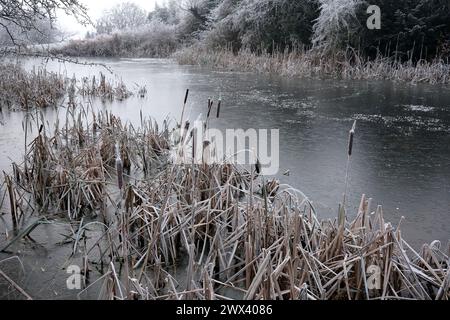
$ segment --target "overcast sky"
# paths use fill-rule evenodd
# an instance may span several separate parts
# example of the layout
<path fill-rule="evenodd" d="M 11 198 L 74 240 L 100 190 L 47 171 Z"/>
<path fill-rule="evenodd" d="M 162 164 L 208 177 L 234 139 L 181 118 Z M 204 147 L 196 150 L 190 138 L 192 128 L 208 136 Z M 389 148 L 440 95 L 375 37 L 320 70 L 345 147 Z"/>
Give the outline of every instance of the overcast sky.
<path fill-rule="evenodd" d="M 155 7 L 155 3 L 161 4 L 165 3 L 165 0 L 103 0 L 81 0 L 82 3 L 88 8 L 88 12 L 92 20 L 94 21 L 100 17 L 104 11 L 114 6 L 123 2 L 130 2 L 135 3 L 141 7 L 148 11 L 152 11 Z M 77 34 L 78 37 L 83 36 L 89 29 L 81 27 L 82 26 L 78 25 L 75 19 L 63 15 L 59 17 L 59 24 L 62 29 L 72 34 Z"/>

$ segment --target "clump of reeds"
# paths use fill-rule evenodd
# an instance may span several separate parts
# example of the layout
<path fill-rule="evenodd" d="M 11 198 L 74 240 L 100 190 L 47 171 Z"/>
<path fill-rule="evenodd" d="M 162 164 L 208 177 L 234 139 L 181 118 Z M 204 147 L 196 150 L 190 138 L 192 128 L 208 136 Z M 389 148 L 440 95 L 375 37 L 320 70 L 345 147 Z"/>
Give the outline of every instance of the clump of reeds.
<path fill-rule="evenodd" d="M 130 222 L 135 232 L 130 234 L 129 247 L 136 250 L 130 252 L 136 262 L 135 267 L 157 277 L 142 277 L 138 289 L 149 288 L 144 296 L 154 299 L 205 299 L 209 298 L 288 299 L 448 299 L 448 276 L 449 260 L 448 253 L 442 251 L 439 242 L 424 247 L 423 253 L 416 252 L 401 236 L 400 231 L 384 221 L 382 208 L 370 209 L 370 200 L 363 197 L 357 218 L 345 224 L 341 231 L 336 221 L 319 221 L 312 206 L 306 198 L 290 189 L 277 187 L 277 192 L 272 194 L 269 201 L 266 197 L 250 193 L 249 183 L 239 184 L 232 177 L 249 178 L 249 174 L 233 166 L 222 165 L 209 168 L 201 167 L 172 167 L 143 186 L 130 189 L 127 206 L 132 218 Z M 187 279 L 180 279 L 175 271 L 178 267 L 187 269 Z M 375 273 L 377 287 L 372 282 L 373 269 L 380 273 Z M 169 282 L 162 284 L 159 277 L 170 278 Z M 176 285 L 181 281 L 187 281 L 186 286 Z"/>
<path fill-rule="evenodd" d="M 64 98 L 67 98 L 67 104 L 72 107 L 77 106 L 76 96 L 95 98 L 99 98 L 105 101 L 122 101 L 134 95 L 134 92 L 128 89 L 126 85 L 121 79 L 114 81 L 109 79 L 101 72 L 99 78 L 94 77 L 83 77 L 80 81 L 74 76 L 70 79 L 63 74 L 48 71 L 44 68 L 40 67 L 27 71 L 19 65 L 15 64 L 0 64 L 0 71 L 2 75 L 0 79 L 0 108 L 4 106 L 8 109 L 13 110 L 29 110 L 33 108 L 40 108 L 56 107 L 64 104 Z M 139 96 L 145 96 L 147 92 L 145 87 L 141 87 L 136 91 Z"/>
<path fill-rule="evenodd" d="M 14 166 L 14 179 L 7 177 L 7 184 L 17 193 L 29 199 L 20 209 L 26 212 L 27 206 L 42 213 L 50 214 L 66 214 L 71 219 L 76 219 L 106 207 L 110 199 L 106 191 L 111 191 L 110 180 L 111 175 L 118 173 L 119 184 L 117 190 L 123 188 L 124 174 L 129 174 L 133 166 L 142 171 L 146 168 L 151 169 L 152 165 L 168 146 L 166 135 L 155 132 L 156 126 L 150 122 L 143 121 L 143 128 L 139 130 L 123 125 L 119 119 L 113 115 L 100 113 L 92 117 L 93 121 L 88 121 L 86 113 L 82 111 L 77 114 L 68 112 L 65 125 L 61 128 L 56 124 L 54 135 L 49 137 L 46 130 L 41 128 L 38 135 L 30 144 L 23 164 Z M 118 167 L 117 162 L 120 162 L 120 172 L 115 171 Z M 82 114 L 86 115 L 83 119 Z"/>
<path fill-rule="evenodd" d="M 78 90 L 78 94 L 84 97 L 97 97 L 102 99 L 111 101 L 115 100 L 122 101 L 128 98 L 134 94 L 130 91 L 122 80 L 115 81 L 115 82 L 108 80 L 104 74 L 100 73 L 98 81 L 95 76 L 91 77 L 83 77 L 80 82 L 80 85 Z M 143 94 L 142 93 L 142 89 L 139 90 L 139 95 Z"/>
<path fill-rule="evenodd" d="M 318 51 L 299 48 L 289 48 L 281 52 L 255 52 L 244 49 L 237 52 L 228 49 L 212 50 L 207 49 L 202 46 L 195 46 L 180 50 L 173 55 L 180 64 L 186 64 L 207 66 L 215 68 L 236 71 L 245 71 L 276 74 L 292 77 L 310 77 L 367 80 L 384 80 L 401 81 L 415 83 L 446 84 L 450 83 L 450 65 L 444 61 L 439 59 L 430 62 L 422 60 L 416 63 L 410 61 L 404 62 L 391 58 L 379 56 L 371 60 L 363 57 L 352 49 L 342 52 L 336 52 L 331 55 L 324 56 Z"/>
<path fill-rule="evenodd" d="M 40 108 L 44 108 L 57 106 L 58 102 L 65 96 L 68 84 L 68 80 L 60 74 L 49 72 L 42 68 L 33 68 L 29 73 L 17 64 L 0 64 L 0 72 L 2 76 L 0 79 L 0 105 L 10 109 L 20 109 L 27 110 L 35 107 Z"/>
<path fill-rule="evenodd" d="M 449 300 L 449 252 L 438 241 L 424 246 L 419 253 L 404 240 L 400 229 L 385 221 L 382 207 L 372 208 L 371 200 L 363 196 L 355 220 L 320 220 L 314 207 L 303 193 L 273 180 L 268 182 L 253 168 L 246 168 L 224 161 L 213 164 L 171 160 L 163 155 L 169 150 L 171 140 L 167 124 L 160 130 L 154 122 L 142 120 L 139 129 L 126 124 L 112 114 L 97 114 L 91 122 L 76 116 L 50 138 L 42 131 L 32 145 L 24 164 L 17 167 L 11 187 L 21 198 L 30 197 L 20 207 L 21 211 L 33 210 L 34 206 L 70 211 L 69 217 L 76 219 L 86 214 L 80 207 L 92 212 L 104 211 L 104 242 L 98 242 L 91 248 L 86 248 L 86 260 L 109 267 L 104 271 L 102 297 L 109 299 L 222 299 L 238 298 L 262 300 L 279 299 L 303 299 L 308 300 L 331 299 L 430 299 Z M 101 253 L 100 258 L 92 253 L 97 247 Z M 50 214 L 53 210 L 41 210 L 41 214 Z M 258 191 L 256 185 L 263 185 L 262 193 Z M 180 142 L 190 142 L 187 135 Z M 177 152 L 174 157 L 187 157 Z M 213 106 L 209 101 L 208 110 Z"/>
<path fill-rule="evenodd" d="M 138 86 L 138 96 L 141 98 L 145 98 L 147 95 L 147 87 L 145 86 Z"/>

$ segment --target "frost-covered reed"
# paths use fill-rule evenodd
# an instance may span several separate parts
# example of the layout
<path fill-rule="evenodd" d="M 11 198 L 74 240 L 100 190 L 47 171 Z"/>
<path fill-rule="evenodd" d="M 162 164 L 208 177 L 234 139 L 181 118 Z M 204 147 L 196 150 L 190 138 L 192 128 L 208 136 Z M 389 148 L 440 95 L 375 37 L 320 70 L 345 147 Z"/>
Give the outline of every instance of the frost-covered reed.
<path fill-rule="evenodd" d="M 75 78 L 68 78 L 65 74 L 47 71 L 44 67 L 35 67 L 28 71 L 17 64 L 0 64 L 0 71 L 2 75 L 0 78 L 0 108 L 12 110 L 29 110 L 34 108 L 41 109 L 51 107 L 57 107 L 63 104 L 65 98 L 67 98 L 69 105 L 76 106 L 76 97 L 82 97 L 97 98 L 110 101 L 117 100 L 121 101 L 131 97 L 134 93 L 128 89 L 125 83 L 120 79 L 113 80 L 108 78 L 102 72 L 98 77 L 84 77 L 80 80 Z M 147 93 L 146 89 L 140 88 L 138 94 L 144 98 Z"/>
<path fill-rule="evenodd" d="M 290 77 L 308 77 L 365 80 L 388 80 L 415 83 L 446 84 L 450 83 L 450 65 L 444 61 L 438 59 L 431 62 L 421 60 L 417 63 L 396 61 L 396 59 L 379 57 L 373 60 L 364 58 L 353 50 L 342 51 L 324 56 L 320 51 L 311 50 L 295 49 L 272 53 L 254 52 L 247 50 L 241 50 L 237 53 L 227 49 L 219 50 L 210 50 L 200 46 L 194 46 L 178 51 L 174 56 L 180 64 L 185 64 L 207 66 L 223 70 L 242 71 L 277 74 Z"/>

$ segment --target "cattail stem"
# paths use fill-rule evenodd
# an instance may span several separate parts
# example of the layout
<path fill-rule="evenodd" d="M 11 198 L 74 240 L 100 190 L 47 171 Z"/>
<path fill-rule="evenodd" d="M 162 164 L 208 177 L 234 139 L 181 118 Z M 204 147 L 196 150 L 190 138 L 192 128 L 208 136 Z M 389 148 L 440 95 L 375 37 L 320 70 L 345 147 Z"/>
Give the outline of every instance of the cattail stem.
<path fill-rule="evenodd" d="M 349 174 L 351 161 L 351 157 L 353 153 L 354 138 L 355 134 L 356 127 L 357 121 L 354 121 L 353 125 L 350 131 L 349 130 L 348 149 L 348 155 L 346 171 L 345 182 L 345 188 L 342 206 L 339 207 L 339 213 L 338 213 L 340 226 L 342 227 L 345 222 L 346 208 L 347 197 L 349 180 Z"/>
<path fill-rule="evenodd" d="M 118 144 L 116 144 L 116 166 L 118 182 L 118 187 L 121 191 L 123 188 L 123 164 L 120 153 L 120 149 Z"/>
<path fill-rule="evenodd" d="M 207 119 L 211 118 L 210 117 L 213 105 L 214 102 L 210 99 L 208 99 L 208 108 Z"/>
<path fill-rule="evenodd" d="M 5 179 L 5 181 L 9 195 L 11 211 L 11 218 L 13 225 L 13 230 L 17 230 L 18 225 L 17 208 L 16 198 L 12 182 L 9 176 L 4 173 Z"/>
<path fill-rule="evenodd" d="M 196 158 L 197 139 L 197 130 L 195 129 L 191 131 L 192 137 L 192 163 L 195 164 Z"/>
<path fill-rule="evenodd" d="M 186 92 L 184 101 L 184 105 L 186 105 L 188 99 L 189 93 L 189 89 L 187 89 Z"/>
<path fill-rule="evenodd" d="M 221 108 L 221 99 L 219 99 L 218 104 L 217 114 L 217 118 L 221 117 L 220 116 Z"/>
<path fill-rule="evenodd" d="M 180 124 L 181 128 L 182 128 L 184 117 L 186 106 L 189 95 L 189 89 L 187 89 L 186 92 L 185 96 L 184 101 L 182 112 Z"/>
<path fill-rule="evenodd" d="M 355 133 L 356 125 L 356 121 L 355 121 L 352 128 L 349 133 L 349 137 L 348 152 L 348 156 L 351 157 L 353 152 L 354 137 Z"/>

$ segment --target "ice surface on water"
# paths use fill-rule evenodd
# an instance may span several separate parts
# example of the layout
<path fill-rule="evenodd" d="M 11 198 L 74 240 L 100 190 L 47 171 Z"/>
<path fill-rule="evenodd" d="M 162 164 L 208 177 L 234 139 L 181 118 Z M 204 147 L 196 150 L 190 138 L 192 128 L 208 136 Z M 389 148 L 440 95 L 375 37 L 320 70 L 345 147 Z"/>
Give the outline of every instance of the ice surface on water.
<path fill-rule="evenodd" d="M 436 109 L 433 107 L 422 105 L 403 105 L 404 108 L 414 112 L 422 112 L 426 113 L 428 112 L 432 112 Z"/>
<path fill-rule="evenodd" d="M 358 120 L 350 175 L 349 212 L 356 212 L 362 192 L 374 198 L 374 205 L 383 204 L 387 220 L 396 224 L 404 215 L 403 231 L 413 244 L 422 244 L 437 239 L 447 242 L 450 231 L 450 93 L 448 89 L 429 86 L 412 86 L 380 82 L 355 82 L 284 79 L 253 74 L 226 72 L 211 72 L 198 67 L 180 66 L 166 60 L 140 59 L 111 60 L 98 60 L 97 62 L 111 63 L 114 70 L 130 87 L 137 83 L 148 88 L 148 99 L 133 99 L 111 105 L 95 104 L 95 110 L 108 110 L 128 121 L 139 124 L 141 109 L 145 117 L 152 116 L 161 122 L 169 116 L 169 120 L 180 118 L 183 97 L 187 88 L 191 89 L 187 113 L 193 121 L 201 113 L 205 114 L 208 97 L 222 97 L 223 104 L 221 119 L 213 119 L 209 125 L 220 128 L 255 128 L 280 129 L 281 173 L 290 171 L 289 177 L 281 175 L 280 180 L 301 190 L 317 204 L 320 218 L 335 218 L 338 204 L 342 197 L 347 156 L 348 131 L 354 120 Z M 6 125 L 0 127 L 0 170 L 10 171 L 10 159 L 19 162 L 24 148 L 22 124 L 23 114 L 4 112 L 2 120 Z M 80 76 L 97 73 L 105 69 L 63 65 L 48 65 L 55 71 L 62 70 Z M 55 113 L 50 109 L 45 112 L 50 122 Z"/>

